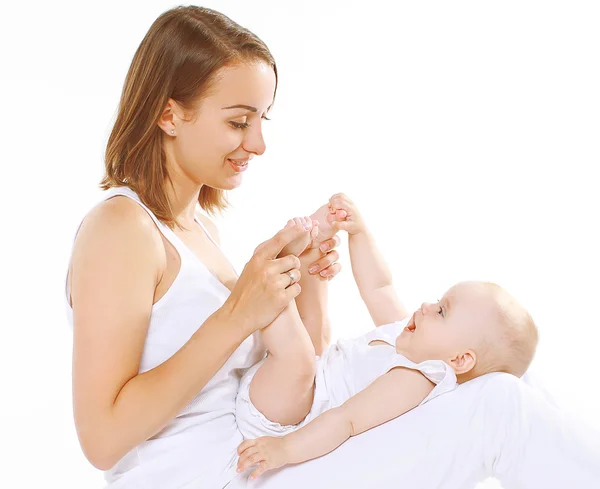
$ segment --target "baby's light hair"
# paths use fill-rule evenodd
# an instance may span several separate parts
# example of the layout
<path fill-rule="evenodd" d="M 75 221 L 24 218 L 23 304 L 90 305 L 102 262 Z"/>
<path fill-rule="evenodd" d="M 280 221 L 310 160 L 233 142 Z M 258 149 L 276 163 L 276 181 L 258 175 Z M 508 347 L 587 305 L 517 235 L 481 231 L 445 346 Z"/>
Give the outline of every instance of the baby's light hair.
<path fill-rule="evenodd" d="M 526 372 L 534 357 L 538 342 L 538 330 L 529 312 L 511 295 L 501 287 L 491 282 L 480 282 L 484 290 L 489 296 L 492 301 L 498 321 L 496 327 L 491 328 L 490 335 L 487 339 L 483 354 L 478 360 L 477 375 L 493 372 L 505 372 L 520 377 Z"/>

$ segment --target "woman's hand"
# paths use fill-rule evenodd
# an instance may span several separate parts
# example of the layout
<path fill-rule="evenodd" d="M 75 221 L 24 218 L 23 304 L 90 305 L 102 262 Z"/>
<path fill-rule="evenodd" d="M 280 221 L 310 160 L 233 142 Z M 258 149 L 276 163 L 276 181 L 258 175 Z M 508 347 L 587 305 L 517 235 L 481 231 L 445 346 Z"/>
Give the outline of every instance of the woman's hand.
<path fill-rule="evenodd" d="M 336 276 L 341 270 L 341 264 L 337 263 L 339 256 L 338 250 L 333 249 L 340 245 L 340 240 L 339 236 L 335 235 L 333 237 L 324 241 L 320 244 L 319 249 L 323 254 L 320 258 L 309 265 L 308 272 L 312 275 L 318 274 L 325 279 L 329 280 Z"/>
<path fill-rule="evenodd" d="M 300 294 L 301 289 L 298 283 L 300 276 L 300 261 L 297 256 L 292 255 L 276 258 L 283 248 L 291 242 L 307 232 L 306 228 L 300 223 L 281 230 L 272 238 L 264 242 L 257 247 L 252 257 L 243 270 L 236 284 L 224 305 L 230 312 L 235 321 L 240 324 L 246 333 L 250 334 L 269 325 L 283 310 L 292 300 Z"/>
<path fill-rule="evenodd" d="M 240 444 L 237 451 L 239 456 L 237 472 L 241 472 L 254 465 L 259 465 L 251 474 L 250 479 L 255 479 L 268 470 L 279 468 L 289 463 L 287 459 L 286 437 L 277 438 L 275 437 L 262 437 L 257 439 L 247 440 Z"/>

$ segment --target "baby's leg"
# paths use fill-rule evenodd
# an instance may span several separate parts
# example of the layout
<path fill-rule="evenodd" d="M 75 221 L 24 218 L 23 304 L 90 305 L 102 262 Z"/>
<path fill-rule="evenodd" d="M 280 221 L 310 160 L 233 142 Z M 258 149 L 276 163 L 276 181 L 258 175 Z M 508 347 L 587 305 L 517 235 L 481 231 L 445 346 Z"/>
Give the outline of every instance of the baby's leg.
<path fill-rule="evenodd" d="M 316 364 L 315 351 L 308 333 L 300 319 L 295 303 L 292 301 L 273 323 L 262 330 L 261 335 L 268 353 L 264 362 L 257 371 L 250 384 L 250 399 L 256 408 L 269 420 L 284 425 L 297 424 L 305 418 L 312 405 Z"/>
<path fill-rule="evenodd" d="M 318 274 L 311 275 L 308 270 L 309 266 L 319 260 L 324 256 L 318 248 L 306 250 L 300 258 L 301 264 L 300 270 L 302 275 L 299 283 L 302 289 L 301 295 L 297 296 L 295 302 L 302 321 L 312 341 L 316 355 L 321 356 L 324 350 L 328 347 L 331 337 L 331 327 L 328 315 L 328 291 L 329 284 L 327 278 L 322 277 Z"/>
<path fill-rule="evenodd" d="M 309 247 L 300 255 L 301 267 L 301 278 L 299 282 L 303 292 L 295 300 L 302 321 L 311 338 L 316 355 L 320 356 L 327 347 L 331 338 L 330 323 L 328 315 L 328 279 L 317 274 L 309 274 L 308 267 L 320 260 L 325 254 L 318 249 L 322 242 L 333 237 L 337 231 L 331 226 L 335 216 L 330 211 L 329 205 L 325 204 L 309 217 L 312 222 L 318 221 L 317 233 L 312 233 L 312 240 Z M 336 217 L 342 220 L 345 216 L 345 211 L 337 211 Z"/>
<path fill-rule="evenodd" d="M 300 318 L 296 304 L 293 300 L 272 323 L 261 331 L 262 339 L 268 352 L 267 357 L 251 381 L 249 394 L 252 404 L 269 420 L 284 425 L 297 424 L 305 418 L 312 406 L 314 381 L 316 367 L 315 350 L 310 337 Z M 300 254 L 311 240 L 310 229 L 302 241 L 288 245 L 285 254 Z"/>

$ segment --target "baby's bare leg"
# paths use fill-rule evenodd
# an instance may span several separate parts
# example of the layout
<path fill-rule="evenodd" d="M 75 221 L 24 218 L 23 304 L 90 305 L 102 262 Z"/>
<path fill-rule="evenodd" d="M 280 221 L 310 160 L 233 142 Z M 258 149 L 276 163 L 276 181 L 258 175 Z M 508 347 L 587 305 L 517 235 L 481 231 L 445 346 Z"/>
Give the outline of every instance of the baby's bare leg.
<path fill-rule="evenodd" d="M 261 331 L 263 341 L 268 352 L 267 358 L 257 371 L 250 384 L 250 399 L 257 409 L 270 420 L 284 425 L 297 424 L 305 418 L 312 406 L 314 391 L 314 382 L 316 366 L 315 351 L 309 335 L 300 318 L 294 301 L 292 301 L 272 323 Z"/>
<path fill-rule="evenodd" d="M 250 384 L 250 398 L 253 404 L 271 421 L 286 425 L 299 423 L 307 416 L 312 404 L 315 372 L 316 368 L 315 351 L 309 335 L 300 318 L 295 302 L 293 300 L 272 323 L 260 332 L 268 353 L 267 358 L 257 371 Z M 300 255 L 310 243 L 313 231 L 307 231 L 306 235 L 291 243 L 283 250 L 281 256 L 289 254 Z M 305 222 L 310 230 L 313 222 L 307 217 L 288 221 L 288 226 L 301 221 Z"/>
<path fill-rule="evenodd" d="M 308 267 L 324 256 L 324 255 L 318 248 L 306 250 L 300 257 L 301 266 L 300 270 L 302 275 L 299 283 L 302 288 L 302 292 L 295 300 L 300 317 L 305 327 L 309 334 L 315 350 L 315 354 L 320 356 L 328 346 L 331 338 L 331 327 L 328 315 L 328 279 L 321 277 L 318 273 L 312 276 L 308 271 Z"/>

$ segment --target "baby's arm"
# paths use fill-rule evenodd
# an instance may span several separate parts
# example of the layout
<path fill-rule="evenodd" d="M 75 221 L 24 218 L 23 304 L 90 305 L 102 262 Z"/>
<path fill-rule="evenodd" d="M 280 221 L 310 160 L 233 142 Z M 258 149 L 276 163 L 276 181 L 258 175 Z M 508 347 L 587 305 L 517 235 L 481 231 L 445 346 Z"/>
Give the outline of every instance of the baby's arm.
<path fill-rule="evenodd" d="M 281 438 L 265 437 L 245 441 L 237 448 L 240 455 L 238 463 L 238 471 L 242 471 L 255 464 L 259 465 L 250 478 L 256 478 L 267 470 L 274 469 L 287 464 L 302 462 L 322 456 L 338 447 L 349 438 L 395 418 L 418 406 L 429 394 L 435 385 L 418 371 L 401 367 L 396 367 L 377 379 L 369 386 L 348 400 L 342 406 L 327 411 L 300 429 Z"/>
<path fill-rule="evenodd" d="M 337 229 L 346 230 L 348 234 L 349 249 L 352 271 L 361 296 L 376 326 L 382 325 L 401 320 L 409 316 L 409 312 L 399 299 L 393 286 L 392 279 L 392 274 L 383 257 L 377 248 L 375 239 L 369 231 L 356 206 L 345 194 L 336 194 L 330 200 L 331 210 L 344 210 L 347 214 L 345 220 L 334 222 L 333 226 Z"/>

